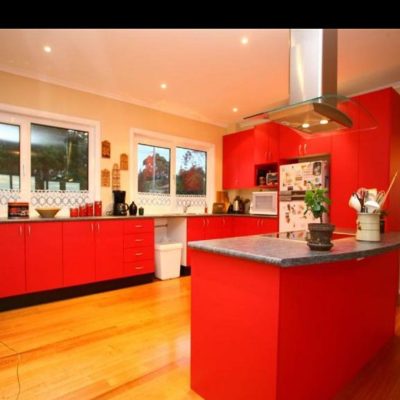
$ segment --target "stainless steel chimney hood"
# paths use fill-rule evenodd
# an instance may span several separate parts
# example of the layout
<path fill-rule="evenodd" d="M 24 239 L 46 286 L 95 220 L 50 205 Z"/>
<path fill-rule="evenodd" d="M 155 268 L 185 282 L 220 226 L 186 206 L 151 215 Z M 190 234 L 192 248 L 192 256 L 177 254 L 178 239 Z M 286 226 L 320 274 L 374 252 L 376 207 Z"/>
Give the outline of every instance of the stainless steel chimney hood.
<path fill-rule="evenodd" d="M 270 120 L 298 130 L 307 134 L 335 130 L 343 128 L 349 128 L 353 126 L 352 119 L 341 109 L 345 109 L 345 103 L 351 100 L 345 97 L 337 95 L 337 30 L 331 29 L 291 29 L 290 34 L 290 60 L 289 105 L 277 108 L 244 118 L 249 119 L 262 116 Z"/>

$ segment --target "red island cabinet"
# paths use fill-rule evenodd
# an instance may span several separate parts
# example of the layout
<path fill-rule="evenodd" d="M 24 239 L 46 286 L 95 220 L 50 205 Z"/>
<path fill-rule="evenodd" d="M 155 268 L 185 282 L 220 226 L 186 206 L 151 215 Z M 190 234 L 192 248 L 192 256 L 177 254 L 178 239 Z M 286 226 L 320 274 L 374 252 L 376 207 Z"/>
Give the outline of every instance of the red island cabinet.
<path fill-rule="evenodd" d="M 41 222 L 39 223 L 25 223 L 25 230 L 26 260 L 26 282 L 27 292 L 33 292 L 61 288 L 63 284 L 62 257 L 62 222 Z"/>
<path fill-rule="evenodd" d="M 0 272 L 0 298 L 10 296 L 22 294 L 26 292 L 25 259 L 25 231 L 23 223 L 6 223 L 4 224 L 0 224 L 0 250 L 2 261 L 1 259 Z"/>

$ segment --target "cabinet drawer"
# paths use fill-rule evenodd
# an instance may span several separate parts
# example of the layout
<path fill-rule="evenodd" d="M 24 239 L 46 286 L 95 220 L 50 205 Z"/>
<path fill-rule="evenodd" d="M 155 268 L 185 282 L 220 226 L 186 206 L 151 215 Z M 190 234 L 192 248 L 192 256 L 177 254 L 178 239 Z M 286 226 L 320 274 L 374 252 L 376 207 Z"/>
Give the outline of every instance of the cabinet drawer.
<path fill-rule="evenodd" d="M 152 219 L 143 219 L 139 218 L 132 220 L 124 221 L 124 233 L 127 234 L 132 233 L 149 232 L 153 232 L 154 228 L 154 220 Z"/>
<path fill-rule="evenodd" d="M 143 260 L 154 260 L 154 246 L 145 246 L 147 247 L 128 248 L 124 249 L 124 262 L 133 262 Z"/>
<path fill-rule="evenodd" d="M 154 244 L 154 233 L 152 232 L 142 232 L 140 233 L 125 234 L 124 237 L 124 248 L 142 247 L 145 246 L 153 246 Z"/>
<path fill-rule="evenodd" d="M 154 260 L 142 260 L 144 261 L 129 262 L 125 262 L 124 265 L 124 276 L 140 275 L 143 274 L 154 273 Z"/>

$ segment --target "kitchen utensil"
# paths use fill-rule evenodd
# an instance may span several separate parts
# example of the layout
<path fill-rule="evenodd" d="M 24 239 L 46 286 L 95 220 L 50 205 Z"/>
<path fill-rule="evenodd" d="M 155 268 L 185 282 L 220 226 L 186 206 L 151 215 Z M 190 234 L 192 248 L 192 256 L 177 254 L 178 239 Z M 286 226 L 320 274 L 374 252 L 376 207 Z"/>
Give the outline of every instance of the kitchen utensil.
<path fill-rule="evenodd" d="M 365 203 L 365 207 L 368 213 L 370 213 L 375 212 L 375 211 L 380 209 L 380 207 L 379 203 L 374 200 L 367 200 Z"/>
<path fill-rule="evenodd" d="M 359 212 L 363 213 L 365 212 L 365 208 L 364 204 L 367 199 L 366 199 L 368 192 L 369 191 L 365 188 L 359 188 L 356 194 L 361 206 L 361 211 Z"/>
<path fill-rule="evenodd" d="M 382 190 L 378 192 L 375 200 L 380 204 L 381 204 L 381 202 L 385 196 L 386 192 L 383 190 Z"/>
<path fill-rule="evenodd" d="M 381 208 L 382 208 L 393 185 L 398 173 L 398 171 L 396 171 L 395 175 L 393 177 L 388 189 L 385 194 L 383 198 L 380 203 L 379 202 Z"/>
<path fill-rule="evenodd" d="M 362 211 L 361 210 L 361 203 L 356 193 L 353 193 L 349 200 L 349 206 L 354 209 L 358 212 Z"/>

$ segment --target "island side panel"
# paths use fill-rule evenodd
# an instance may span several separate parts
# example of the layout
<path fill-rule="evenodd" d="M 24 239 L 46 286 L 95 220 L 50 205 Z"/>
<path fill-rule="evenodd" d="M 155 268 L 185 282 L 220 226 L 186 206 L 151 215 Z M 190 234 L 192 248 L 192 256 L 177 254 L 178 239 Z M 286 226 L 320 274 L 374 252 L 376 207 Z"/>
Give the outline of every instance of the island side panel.
<path fill-rule="evenodd" d="M 352 379 L 362 366 L 394 335 L 396 302 L 398 293 L 398 251 L 356 260 L 283 269 L 281 277 L 278 370 L 278 399 L 318 400 L 331 398 L 345 383 Z"/>
<path fill-rule="evenodd" d="M 193 250 L 192 257 L 192 303 L 191 326 L 191 388 L 208 400 L 241 399 L 276 399 L 277 347 L 279 302 L 279 267 L 201 251 Z"/>

